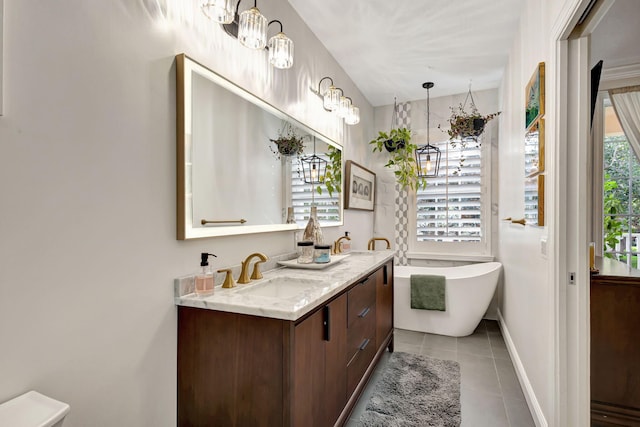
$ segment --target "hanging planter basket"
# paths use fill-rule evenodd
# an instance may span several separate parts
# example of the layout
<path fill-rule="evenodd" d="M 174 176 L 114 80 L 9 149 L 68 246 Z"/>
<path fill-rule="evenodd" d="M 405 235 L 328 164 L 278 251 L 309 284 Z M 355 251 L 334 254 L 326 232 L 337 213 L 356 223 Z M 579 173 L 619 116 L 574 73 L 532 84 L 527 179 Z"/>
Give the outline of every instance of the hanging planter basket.
<path fill-rule="evenodd" d="M 484 132 L 486 123 L 492 119 L 498 116 L 501 112 L 494 113 L 484 116 L 479 113 L 476 106 L 470 88 L 466 96 L 464 103 L 455 108 L 451 106 L 451 115 L 449 119 L 450 128 L 447 132 L 451 140 L 473 140 L 477 142 L 477 138 Z M 470 103 L 467 111 L 467 103 L 470 99 Z"/>
<path fill-rule="evenodd" d="M 296 129 L 289 123 L 285 122 L 276 139 L 268 139 L 276 145 L 275 151 L 272 146 L 270 147 L 272 151 L 278 158 L 281 156 L 288 157 L 297 155 L 301 155 L 304 151 L 304 144 L 303 137 L 301 137 L 296 133 Z"/>
<path fill-rule="evenodd" d="M 384 146 L 387 151 L 391 153 L 399 149 L 405 148 L 407 141 L 400 137 L 400 132 L 394 132 L 395 129 L 399 131 L 398 124 L 399 108 L 397 104 L 396 99 L 394 99 L 394 109 L 392 114 L 391 129 L 389 134 L 391 137 L 384 141 Z"/>

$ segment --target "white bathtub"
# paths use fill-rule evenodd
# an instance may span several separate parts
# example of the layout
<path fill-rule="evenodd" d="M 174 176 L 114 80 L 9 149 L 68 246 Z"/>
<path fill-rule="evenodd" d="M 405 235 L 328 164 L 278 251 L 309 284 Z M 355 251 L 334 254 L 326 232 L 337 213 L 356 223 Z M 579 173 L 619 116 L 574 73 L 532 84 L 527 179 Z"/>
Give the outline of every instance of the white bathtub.
<path fill-rule="evenodd" d="M 397 328 L 457 337 L 470 335 L 478 325 L 489 306 L 497 285 L 502 265 L 498 262 L 489 262 L 452 267 L 436 267 L 394 266 L 394 326 Z M 416 309 L 412 309 L 410 305 L 410 277 L 414 274 L 444 275 L 446 279 L 446 289 L 445 293 L 446 311 L 439 311 Z"/>

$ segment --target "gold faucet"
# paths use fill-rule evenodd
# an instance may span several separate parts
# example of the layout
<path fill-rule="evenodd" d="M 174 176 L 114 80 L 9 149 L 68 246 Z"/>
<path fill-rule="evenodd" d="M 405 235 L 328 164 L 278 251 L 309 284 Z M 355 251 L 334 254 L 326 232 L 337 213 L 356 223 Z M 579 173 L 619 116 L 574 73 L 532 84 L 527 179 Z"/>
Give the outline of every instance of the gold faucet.
<path fill-rule="evenodd" d="M 334 254 L 338 254 L 342 253 L 342 251 L 340 243 L 343 239 L 349 240 L 350 242 L 351 238 L 347 236 L 342 236 L 334 242 L 333 251 Z"/>
<path fill-rule="evenodd" d="M 370 250 L 375 250 L 375 242 L 379 240 L 384 241 L 385 241 L 387 245 L 386 249 L 391 249 L 391 245 L 389 240 L 386 238 L 376 237 L 369 239 L 367 249 Z"/>
<path fill-rule="evenodd" d="M 252 280 L 260 279 L 263 277 L 261 271 L 260 273 L 259 264 L 266 262 L 269 258 L 267 256 L 261 253 L 253 253 L 246 258 L 242 263 L 242 267 L 241 271 L 240 276 L 237 281 L 238 284 L 244 284 L 248 283 Z M 250 279 L 248 273 L 248 269 L 250 262 L 255 256 L 261 259 L 255 263 Z"/>

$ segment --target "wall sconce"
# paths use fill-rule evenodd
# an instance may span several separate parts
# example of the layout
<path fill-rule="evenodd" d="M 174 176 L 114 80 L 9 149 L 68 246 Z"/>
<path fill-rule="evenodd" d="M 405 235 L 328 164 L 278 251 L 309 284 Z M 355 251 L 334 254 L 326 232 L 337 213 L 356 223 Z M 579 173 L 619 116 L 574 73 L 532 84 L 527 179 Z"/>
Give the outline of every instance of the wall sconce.
<path fill-rule="evenodd" d="M 237 37 L 241 44 L 246 47 L 257 50 L 266 48 L 267 39 L 267 19 L 262 15 L 257 7 L 257 0 L 254 0 L 254 7 L 244 11 L 239 16 L 239 24 Z"/>
<path fill-rule="evenodd" d="M 293 64 L 293 58 L 294 46 L 293 41 L 284 34 L 282 23 L 278 20 L 272 20 L 267 26 L 277 22 L 280 26 L 280 32 L 269 39 L 268 46 L 270 63 L 275 67 L 281 69 L 289 69 Z"/>
<path fill-rule="evenodd" d="M 335 112 L 338 117 L 345 119 L 345 123 L 349 125 L 354 125 L 360 122 L 360 117 L 359 108 L 353 105 L 351 97 L 346 97 L 342 89 L 335 86 L 332 78 L 326 76 L 319 81 L 317 90 L 312 87 L 310 89 L 313 93 L 323 99 L 323 107 L 326 111 Z M 329 80 L 330 84 L 326 90 L 322 91 L 321 87 L 324 80 Z"/>
<path fill-rule="evenodd" d="M 236 15 L 236 7 L 234 4 L 234 0 L 205 0 L 201 7 L 204 14 L 210 19 L 221 24 L 229 24 L 233 22 Z"/>
<path fill-rule="evenodd" d="M 255 6 L 238 14 L 238 10 L 241 0 L 238 0 L 234 8 L 232 0 L 205 0 L 201 7 L 205 16 L 221 24 L 226 33 L 237 40 L 244 46 L 251 49 L 258 50 L 267 48 L 269 52 L 269 61 L 274 67 L 282 69 L 290 68 L 293 64 L 293 41 L 284 34 L 282 23 L 278 20 L 273 20 L 267 23 L 267 19 L 262 15 L 257 7 L 257 0 L 253 0 Z M 273 23 L 279 23 L 281 32 L 270 38 L 267 46 L 267 28 Z"/>
<path fill-rule="evenodd" d="M 429 89 L 435 86 L 433 82 L 427 82 L 423 83 L 422 87 L 427 89 L 427 144 L 418 147 L 415 151 L 415 159 L 418 167 L 417 176 L 420 177 L 437 177 L 439 169 L 441 157 L 441 150 L 430 144 L 429 134 L 430 130 L 430 106 Z"/>
<path fill-rule="evenodd" d="M 302 163 L 303 168 L 304 182 L 308 184 L 319 184 L 323 182 L 326 171 L 327 161 L 321 158 L 316 155 L 315 146 L 316 141 L 314 136 L 314 150 L 313 155 L 304 157 L 300 159 Z"/>

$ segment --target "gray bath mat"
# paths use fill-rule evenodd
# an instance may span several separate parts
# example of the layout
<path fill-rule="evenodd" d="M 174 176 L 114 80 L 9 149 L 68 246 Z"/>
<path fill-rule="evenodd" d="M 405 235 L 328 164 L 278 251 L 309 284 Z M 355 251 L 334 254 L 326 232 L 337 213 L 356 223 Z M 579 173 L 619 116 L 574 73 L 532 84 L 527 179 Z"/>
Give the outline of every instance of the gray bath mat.
<path fill-rule="evenodd" d="M 441 360 L 428 357 L 400 352 L 395 352 L 390 357 L 380 378 L 375 385 L 373 393 L 368 402 L 365 411 L 358 422 L 358 426 L 367 427 L 401 427 L 418 426 L 459 427 L 461 422 L 460 409 L 460 368 L 458 362 L 447 360 Z"/>

